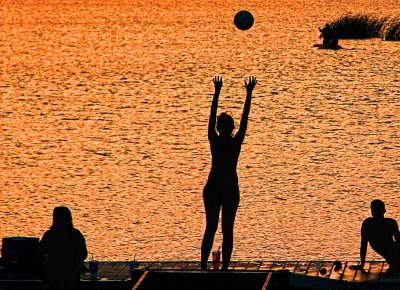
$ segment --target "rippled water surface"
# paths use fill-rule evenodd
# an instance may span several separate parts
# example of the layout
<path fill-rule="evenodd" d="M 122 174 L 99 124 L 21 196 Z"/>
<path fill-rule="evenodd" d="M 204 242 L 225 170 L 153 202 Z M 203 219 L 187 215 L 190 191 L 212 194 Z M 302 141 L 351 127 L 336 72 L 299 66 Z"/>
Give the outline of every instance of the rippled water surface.
<path fill-rule="evenodd" d="M 51 223 L 52 208 L 64 204 L 72 210 L 75 225 L 86 235 L 88 248 L 99 259 L 127 260 L 137 254 L 136 259 L 199 259 L 200 245 L 205 223 L 202 195 L 211 161 L 207 139 L 207 122 L 213 90 L 212 77 L 221 74 L 224 79 L 219 110 L 232 112 L 238 126 L 245 96 L 244 79 L 254 74 L 259 81 L 255 90 L 247 134 L 239 162 L 238 171 L 241 193 L 241 203 L 236 220 L 233 259 L 315 259 L 358 258 L 361 221 L 369 215 L 369 202 L 375 198 L 382 198 L 387 204 L 387 215 L 400 220 L 399 198 L 400 188 L 400 43 L 377 39 L 340 41 L 345 50 L 331 51 L 314 49 L 311 45 L 320 41 L 317 27 L 346 13 L 372 13 L 383 16 L 400 15 L 399 1 L 358 1 L 268 0 L 240 1 L 176 0 L 1 1 L 0 49 L 0 199 L 0 236 L 41 236 Z M 256 19 L 253 28 L 245 32 L 237 30 L 232 24 L 234 13 L 244 9 L 251 11 Z M 215 247 L 221 244 L 221 234 L 218 230 Z M 369 249 L 368 258 L 376 257 Z"/>

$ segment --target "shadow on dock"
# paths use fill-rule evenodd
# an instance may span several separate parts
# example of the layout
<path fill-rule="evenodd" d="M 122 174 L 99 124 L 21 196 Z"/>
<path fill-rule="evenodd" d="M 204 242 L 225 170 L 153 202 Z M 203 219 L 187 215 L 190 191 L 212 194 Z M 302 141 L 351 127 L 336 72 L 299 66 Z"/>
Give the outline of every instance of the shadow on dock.
<path fill-rule="evenodd" d="M 236 290 L 289 290 L 289 281 L 290 273 L 286 271 L 269 272 L 263 271 L 254 272 L 232 271 L 222 272 L 224 271 L 178 271 L 136 270 L 131 272 L 131 280 L 121 280 L 82 280 L 79 290 L 156 290 L 160 289 L 165 290 L 219 290 L 223 289 Z M 41 281 L 37 280 L 3 280 L 0 284 L 0 290 L 43 290 L 43 285 Z"/>
<path fill-rule="evenodd" d="M 289 271 L 265 272 L 253 271 L 255 272 L 217 271 L 141 271 L 139 270 L 132 273 L 132 281 L 137 281 L 131 290 L 148 290 L 152 289 L 175 290 L 218 290 L 222 289 L 237 290 L 241 290 L 245 289 L 250 290 L 259 290 L 263 289 L 268 290 L 289 290 Z"/>

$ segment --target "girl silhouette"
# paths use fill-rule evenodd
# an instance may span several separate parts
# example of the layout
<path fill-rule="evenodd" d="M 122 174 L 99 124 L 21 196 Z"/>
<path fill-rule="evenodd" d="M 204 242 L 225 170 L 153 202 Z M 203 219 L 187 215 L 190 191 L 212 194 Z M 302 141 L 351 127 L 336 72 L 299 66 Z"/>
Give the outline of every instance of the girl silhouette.
<path fill-rule="evenodd" d="M 238 180 L 236 170 L 241 148 L 246 132 L 251 102 L 252 92 L 257 83 L 256 77 L 249 77 L 248 82 L 244 81 L 247 94 L 238 132 L 233 137 L 234 122 L 231 116 L 226 113 L 222 113 L 216 118 L 219 96 L 222 86 L 222 77 L 217 76 L 213 78 L 215 91 L 211 107 L 208 129 L 208 137 L 212 158 L 212 164 L 208 179 L 203 192 L 203 198 L 205 207 L 206 219 L 206 227 L 201 248 L 201 268 L 206 269 L 215 234 L 218 227 L 218 223 L 219 213 L 222 207 L 222 231 L 223 235 L 222 256 L 222 269 L 227 271 L 229 264 L 233 247 L 233 229 L 236 212 L 238 207 L 240 198 Z"/>
<path fill-rule="evenodd" d="M 55 207 L 53 213 L 53 223 L 49 230 L 46 231 L 39 244 L 41 252 L 45 258 L 44 268 L 46 276 L 45 279 L 46 289 L 55 290 L 77 289 L 79 284 L 80 276 L 78 265 L 82 265 L 87 256 L 87 251 L 85 239 L 81 232 L 73 226 L 72 219 L 72 215 L 70 211 L 67 207 Z"/>

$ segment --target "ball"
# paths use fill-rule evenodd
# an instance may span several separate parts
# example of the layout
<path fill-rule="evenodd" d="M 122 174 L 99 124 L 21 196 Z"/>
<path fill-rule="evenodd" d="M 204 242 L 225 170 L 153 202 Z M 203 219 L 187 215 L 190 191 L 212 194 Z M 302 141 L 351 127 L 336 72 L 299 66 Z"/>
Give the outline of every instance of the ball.
<path fill-rule="evenodd" d="M 244 10 L 237 12 L 234 18 L 234 23 L 237 28 L 241 30 L 247 30 L 251 28 L 253 26 L 254 22 L 254 18 L 252 14 L 248 11 Z"/>

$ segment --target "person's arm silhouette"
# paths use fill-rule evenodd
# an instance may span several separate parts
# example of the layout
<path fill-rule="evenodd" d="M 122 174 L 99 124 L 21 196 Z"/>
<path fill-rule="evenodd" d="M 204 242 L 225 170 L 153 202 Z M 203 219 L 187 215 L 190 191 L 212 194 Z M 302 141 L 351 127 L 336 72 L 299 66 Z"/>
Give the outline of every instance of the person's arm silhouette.
<path fill-rule="evenodd" d="M 393 232 L 394 240 L 395 240 L 398 247 L 400 248 L 400 234 L 398 225 L 396 221 L 394 221 L 394 229 L 393 227 L 394 234 Z"/>
<path fill-rule="evenodd" d="M 244 107 L 240 123 L 240 127 L 238 131 L 235 136 L 235 140 L 240 144 L 242 143 L 245 137 L 246 131 L 247 130 L 248 118 L 250 110 L 252 93 L 257 83 L 256 77 L 249 77 L 248 84 L 246 80 L 245 82 L 246 92 L 246 98 Z"/>
<path fill-rule="evenodd" d="M 212 143 L 218 138 L 216 131 L 216 119 L 217 113 L 218 103 L 220 92 L 222 88 L 223 80 L 222 82 L 222 77 L 218 76 L 217 76 L 213 78 L 214 86 L 215 90 L 211 107 L 209 122 L 208 131 L 208 138 L 211 144 Z"/>
<path fill-rule="evenodd" d="M 83 264 L 84 260 L 86 259 L 88 255 L 85 238 L 81 232 L 77 230 L 76 233 L 76 239 L 75 244 L 76 242 L 75 249 L 75 253 L 78 263 L 79 264 Z"/>
<path fill-rule="evenodd" d="M 50 234 L 49 231 L 46 231 L 39 243 L 39 250 L 42 256 L 45 257 L 47 254 L 49 250 L 50 246 L 50 237 L 49 239 Z"/>
<path fill-rule="evenodd" d="M 368 241 L 368 229 L 365 222 L 364 222 L 361 229 L 361 236 L 360 253 L 361 263 L 359 266 L 360 269 L 363 269 L 365 262 L 366 255 L 367 251 Z"/>

